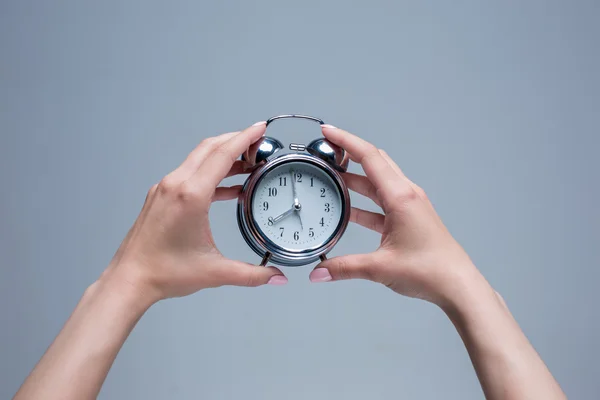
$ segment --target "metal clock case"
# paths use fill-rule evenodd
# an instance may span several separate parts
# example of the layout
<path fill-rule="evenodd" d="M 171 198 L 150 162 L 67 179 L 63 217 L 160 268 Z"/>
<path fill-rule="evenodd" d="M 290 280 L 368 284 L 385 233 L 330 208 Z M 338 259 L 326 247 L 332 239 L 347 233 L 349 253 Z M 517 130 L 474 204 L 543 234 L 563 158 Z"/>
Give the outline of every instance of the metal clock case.
<path fill-rule="evenodd" d="M 270 261 L 283 266 L 301 266 L 325 258 L 327 253 L 334 247 L 344 233 L 349 221 L 351 208 L 348 190 L 340 172 L 345 172 L 348 162 L 348 157 L 344 150 L 322 138 L 317 139 L 306 145 L 290 144 L 290 150 L 298 152 L 275 156 L 284 146 L 276 139 L 265 136 L 244 153 L 242 159 L 249 163 L 254 169 L 244 185 L 238 201 L 237 218 L 240 231 L 246 242 L 256 254 L 262 257 L 261 266 Z M 313 180 L 330 184 L 331 198 L 339 196 L 338 211 L 339 217 L 330 233 L 326 230 L 319 242 L 303 245 L 295 231 L 292 240 L 294 245 L 287 245 L 281 241 L 275 240 L 257 220 L 255 203 L 260 188 L 278 177 L 281 186 L 282 173 L 277 176 L 277 171 L 287 171 L 287 167 L 315 171 L 314 177 L 309 179 L 312 188 Z M 268 217 L 268 225 L 272 226 L 292 214 L 297 214 L 303 235 L 308 235 L 302 224 L 302 206 L 298 199 L 296 187 L 301 181 L 296 182 L 296 175 L 290 169 L 294 201 L 290 209 L 274 219 Z M 312 120 L 322 125 L 323 121 L 313 117 L 297 115 L 285 115 L 268 119 L 267 125 L 278 119 L 287 118 L 300 118 Z M 324 197 L 325 188 L 322 188 L 318 197 Z M 304 209 L 305 213 L 314 214 L 314 210 Z M 285 200 L 280 200 L 278 206 L 285 204 Z M 307 230 L 314 236 L 313 227 Z M 315 206 L 309 202 L 305 207 Z M 269 197 L 273 188 L 269 188 Z M 323 217 L 320 226 L 324 226 Z M 304 185 L 309 185 L 306 180 Z"/>

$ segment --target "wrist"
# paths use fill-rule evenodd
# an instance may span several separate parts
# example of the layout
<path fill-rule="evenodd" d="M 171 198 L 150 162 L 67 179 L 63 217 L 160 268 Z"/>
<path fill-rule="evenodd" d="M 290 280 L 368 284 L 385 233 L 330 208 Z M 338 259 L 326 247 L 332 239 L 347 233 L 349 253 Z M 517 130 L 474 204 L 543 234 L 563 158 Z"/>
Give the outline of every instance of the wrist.
<path fill-rule="evenodd" d="M 143 283 L 142 279 L 135 278 L 125 272 L 124 266 L 110 266 L 100 277 L 97 281 L 92 284 L 88 290 L 95 292 L 102 293 L 118 298 L 125 304 L 133 310 L 144 312 L 152 305 L 160 300 L 160 297 L 147 285 Z"/>
<path fill-rule="evenodd" d="M 448 316 L 455 324 L 461 320 L 468 318 L 468 314 L 490 300 L 497 303 L 498 299 L 494 290 L 477 268 L 471 262 L 469 264 L 459 268 L 452 268 L 452 277 L 446 280 L 447 287 L 437 304 Z"/>

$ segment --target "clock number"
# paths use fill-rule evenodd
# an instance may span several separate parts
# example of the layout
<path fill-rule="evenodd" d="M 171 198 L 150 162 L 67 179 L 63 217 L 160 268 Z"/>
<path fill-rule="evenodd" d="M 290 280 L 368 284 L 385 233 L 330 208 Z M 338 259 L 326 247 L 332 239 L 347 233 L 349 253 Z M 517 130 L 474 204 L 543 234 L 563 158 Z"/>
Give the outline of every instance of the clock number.
<path fill-rule="evenodd" d="M 269 197 L 273 197 L 277 196 L 278 190 L 277 192 L 277 188 L 269 188 Z"/>
<path fill-rule="evenodd" d="M 324 219 L 323 216 L 320 220 L 320 222 L 319 222 L 322 227 L 324 226 Z"/>
<path fill-rule="evenodd" d="M 311 184 L 310 185 L 312 188 L 314 185 L 314 179 L 312 176 L 310 179 Z"/>
<path fill-rule="evenodd" d="M 269 207 L 268 201 L 267 203 L 266 200 L 263 204 L 263 207 L 264 211 L 267 211 Z"/>
<path fill-rule="evenodd" d="M 284 229 L 284 227 L 282 227 L 278 228 L 280 229 L 280 237 L 283 237 Z"/>
<path fill-rule="evenodd" d="M 295 241 L 299 240 L 299 233 L 300 232 L 296 231 L 294 233 L 294 240 L 297 240 Z"/>
<path fill-rule="evenodd" d="M 313 237 L 315 236 L 313 228 L 309 228 L 309 237 Z"/>
<path fill-rule="evenodd" d="M 279 177 L 279 186 L 286 186 L 287 177 Z"/>
<path fill-rule="evenodd" d="M 325 212 L 330 212 L 330 205 L 329 203 L 325 203 Z"/>
<path fill-rule="evenodd" d="M 272 226 L 274 225 L 274 221 L 272 217 L 269 217 L 268 220 L 268 226 Z"/>
<path fill-rule="evenodd" d="M 320 197 L 325 197 L 326 188 L 325 190 L 325 188 L 321 188 L 321 193 Z"/>
<path fill-rule="evenodd" d="M 296 182 L 302 182 L 302 174 L 300 173 L 296 173 Z"/>

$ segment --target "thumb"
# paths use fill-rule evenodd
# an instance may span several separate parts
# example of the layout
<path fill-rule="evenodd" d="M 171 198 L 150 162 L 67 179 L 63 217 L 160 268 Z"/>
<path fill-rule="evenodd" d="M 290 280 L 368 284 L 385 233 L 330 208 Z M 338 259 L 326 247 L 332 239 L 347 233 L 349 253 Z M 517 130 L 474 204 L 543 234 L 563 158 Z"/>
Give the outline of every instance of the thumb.
<path fill-rule="evenodd" d="M 226 260 L 218 266 L 218 280 L 220 285 L 228 285 L 252 287 L 260 286 L 265 284 L 278 285 L 285 285 L 288 281 L 284 274 L 277 267 L 266 267 L 258 266 L 238 261 Z"/>
<path fill-rule="evenodd" d="M 361 254 L 342 256 L 329 259 L 318 264 L 314 270 L 310 273 L 309 278 L 311 282 L 325 282 L 333 280 L 360 279 L 365 279 L 375 281 L 376 273 L 375 268 L 377 264 L 374 261 L 374 253 Z"/>

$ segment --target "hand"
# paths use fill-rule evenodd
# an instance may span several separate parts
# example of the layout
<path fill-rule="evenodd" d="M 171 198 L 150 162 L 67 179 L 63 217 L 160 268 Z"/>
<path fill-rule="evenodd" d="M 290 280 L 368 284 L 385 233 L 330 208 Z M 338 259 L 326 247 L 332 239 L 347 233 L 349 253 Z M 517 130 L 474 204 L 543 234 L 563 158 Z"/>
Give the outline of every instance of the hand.
<path fill-rule="evenodd" d="M 280 221 L 286 218 L 293 213 L 294 213 L 295 210 L 294 205 L 292 207 L 283 213 L 274 218 L 270 217 L 269 216 L 269 221 L 274 225 Z"/>
<path fill-rule="evenodd" d="M 381 283 L 403 295 L 425 299 L 441 305 L 446 301 L 464 284 L 466 277 L 478 274 L 467 254 L 446 229 L 423 190 L 408 179 L 384 151 L 352 134 L 328 125 L 323 125 L 323 134 L 329 140 L 345 149 L 353 160 L 361 164 L 367 177 L 350 173 L 343 174 L 349 189 L 368 197 L 381 207 L 385 215 L 354 208 L 351 213 L 352 221 L 382 234 L 381 244 L 375 252 L 369 254 L 351 255 L 333 258 L 320 263 L 310 275 L 312 282 L 358 278 L 367 279 Z"/>
<path fill-rule="evenodd" d="M 244 162 L 234 160 L 263 134 L 267 125 L 262 121 L 240 132 L 234 132 L 204 140 L 177 169 L 169 174 L 150 189 L 141 212 L 101 279 L 124 281 L 151 301 L 191 294 L 201 289 L 225 285 L 256 286 L 267 284 L 283 284 L 288 281 L 279 269 L 273 267 L 263 268 L 225 258 L 216 248 L 209 225 L 209 208 L 212 201 L 238 198 L 241 187 L 216 187 L 227 176 L 244 172 Z"/>
<path fill-rule="evenodd" d="M 298 218 L 300 223 L 301 229 L 303 232 L 303 228 L 302 219 L 300 213 L 301 207 L 297 193 L 295 177 L 295 174 L 293 170 L 290 170 L 291 180 L 292 189 L 293 193 L 293 210 L 297 211 L 298 213 Z"/>
<path fill-rule="evenodd" d="M 299 201 L 297 193 L 295 178 L 295 174 L 293 170 L 290 170 L 291 179 L 291 183 L 293 195 L 293 204 L 295 205 L 299 204 Z"/>

